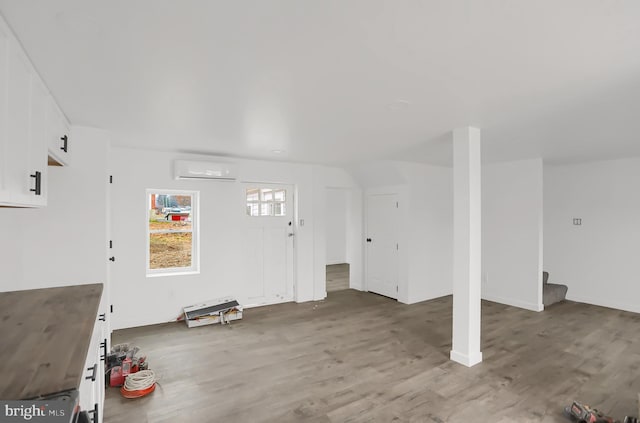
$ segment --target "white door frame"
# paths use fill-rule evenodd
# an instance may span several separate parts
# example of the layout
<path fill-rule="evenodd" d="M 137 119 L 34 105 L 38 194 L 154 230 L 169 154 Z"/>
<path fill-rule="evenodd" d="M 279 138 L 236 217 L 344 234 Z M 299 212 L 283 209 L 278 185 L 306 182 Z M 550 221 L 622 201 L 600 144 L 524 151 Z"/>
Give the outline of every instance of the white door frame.
<path fill-rule="evenodd" d="M 246 309 L 256 306 L 261 306 L 298 300 L 298 289 L 297 266 L 298 242 L 296 242 L 298 216 L 298 209 L 296 199 L 297 185 L 289 183 L 277 182 L 240 181 L 242 201 L 243 208 L 246 208 L 246 189 L 248 186 L 263 187 L 267 188 L 271 186 L 285 187 L 287 191 L 287 203 L 289 203 L 291 208 L 291 215 L 287 210 L 287 216 L 291 223 L 290 230 L 292 241 L 291 267 L 286 271 L 291 272 L 290 282 L 287 289 L 291 288 L 291 297 L 284 301 L 275 300 L 258 304 L 249 304 L 245 305 Z M 242 216 L 246 219 L 250 218 L 247 216 Z"/>

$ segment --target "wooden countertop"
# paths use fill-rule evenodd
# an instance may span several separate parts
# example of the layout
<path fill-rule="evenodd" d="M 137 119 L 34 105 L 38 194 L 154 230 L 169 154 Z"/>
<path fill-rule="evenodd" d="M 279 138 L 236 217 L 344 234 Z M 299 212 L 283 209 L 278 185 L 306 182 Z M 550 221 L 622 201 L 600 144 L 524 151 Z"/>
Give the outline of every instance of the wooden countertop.
<path fill-rule="evenodd" d="M 26 399 L 77 388 L 86 371 L 84 367 L 100 303 L 103 288 L 102 284 L 85 285 L 7 292 L 0 293 L 0 400 Z"/>

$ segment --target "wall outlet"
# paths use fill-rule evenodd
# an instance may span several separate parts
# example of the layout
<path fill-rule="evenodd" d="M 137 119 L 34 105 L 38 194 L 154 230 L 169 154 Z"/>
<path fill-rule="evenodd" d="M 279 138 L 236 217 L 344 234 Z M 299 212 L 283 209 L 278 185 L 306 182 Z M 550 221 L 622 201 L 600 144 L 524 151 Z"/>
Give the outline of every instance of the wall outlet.
<path fill-rule="evenodd" d="M 582 219 L 580 218 L 573 218 L 573 225 L 579 226 L 582 225 Z"/>

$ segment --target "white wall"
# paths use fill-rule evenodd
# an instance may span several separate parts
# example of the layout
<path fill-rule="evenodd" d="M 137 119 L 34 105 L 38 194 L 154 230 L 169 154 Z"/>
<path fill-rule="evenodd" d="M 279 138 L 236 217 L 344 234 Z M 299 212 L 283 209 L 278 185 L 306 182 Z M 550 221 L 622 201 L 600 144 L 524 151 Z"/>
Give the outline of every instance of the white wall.
<path fill-rule="evenodd" d="M 482 294 L 485 299 L 537 311 L 542 310 L 542 282 L 543 184 L 543 168 L 541 159 L 535 159 L 483 165 L 482 174 L 482 269 L 483 275 Z"/>
<path fill-rule="evenodd" d="M 326 219 L 326 261 L 328 265 L 334 264 L 347 263 L 347 217 L 348 213 L 347 206 L 347 196 L 348 192 L 342 189 L 326 188 L 326 195 L 325 213 Z"/>
<path fill-rule="evenodd" d="M 452 294 L 453 268 L 453 168 L 406 163 L 403 168 L 409 182 L 408 203 L 409 207 L 407 233 L 409 261 L 408 278 L 409 285 L 408 304 Z"/>
<path fill-rule="evenodd" d="M 114 315 L 114 327 L 118 328 L 173 321 L 180 313 L 183 306 L 228 295 L 236 296 L 241 303 L 245 302 L 242 280 L 245 263 L 241 237 L 243 201 L 241 182 L 269 182 L 295 185 L 296 214 L 295 221 L 295 255 L 296 301 L 318 300 L 326 297 L 324 236 L 316 236 L 324 233 L 325 188 L 341 178 L 350 179 L 343 170 L 317 166 L 250 160 L 228 159 L 237 164 L 239 179 L 235 182 L 173 180 L 173 159 L 220 160 L 212 157 L 118 148 L 113 148 L 111 156 L 111 165 L 114 181 L 112 192 L 112 229 L 115 248 L 116 261 L 112 267 Z M 145 193 L 147 188 L 196 190 L 200 192 L 200 274 L 147 278 L 145 273 L 146 235 L 146 220 Z M 146 295 L 146 301 L 138 301 Z"/>
<path fill-rule="evenodd" d="M 107 165 L 109 138 L 104 132 L 87 128 L 74 127 L 69 149 L 73 149 L 73 161 L 70 167 L 48 167 L 48 206 L 38 209 L 22 209 L 0 208 L 0 231 L 3 240 L 0 245 L 0 291 L 4 291 L 107 282 L 107 192 L 108 188 Z"/>
<path fill-rule="evenodd" d="M 350 264 L 349 269 L 349 287 L 358 290 L 364 290 L 364 222 L 363 193 L 361 188 L 353 186 L 347 190 L 347 224 L 346 241 L 347 249 L 346 262 Z"/>
<path fill-rule="evenodd" d="M 605 161 L 573 165 L 545 166 L 545 229 L 544 250 L 545 270 L 550 271 L 550 281 L 568 285 L 567 299 L 636 312 L 640 312 L 639 298 L 640 294 L 640 189 L 640 157 L 619 160 Z M 582 218 L 582 226 L 574 226 L 572 218 Z"/>

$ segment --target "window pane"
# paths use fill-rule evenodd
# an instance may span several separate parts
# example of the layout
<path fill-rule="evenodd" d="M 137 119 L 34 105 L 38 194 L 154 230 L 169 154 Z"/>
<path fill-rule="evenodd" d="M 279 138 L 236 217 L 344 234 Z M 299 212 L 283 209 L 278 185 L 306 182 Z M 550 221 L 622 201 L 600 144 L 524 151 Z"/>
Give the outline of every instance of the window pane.
<path fill-rule="evenodd" d="M 274 203 L 274 216 L 285 216 L 286 214 L 286 208 L 285 203 Z"/>
<path fill-rule="evenodd" d="M 193 198 L 189 195 L 176 195 L 150 194 L 150 206 L 148 222 L 149 222 L 149 230 L 153 231 L 162 230 L 192 230 L 191 206 Z"/>
<path fill-rule="evenodd" d="M 276 201 L 280 201 L 284 202 L 285 201 L 286 191 L 284 190 L 276 190 L 274 193 L 275 199 Z"/>
<path fill-rule="evenodd" d="M 262 189 L 262 201 L 273 201 L 273 190 L 271 189 Z"/>
<path fill-rule="evenodd" d="M 247 215 L 252 216 L 259 216 L 259 203 L 255 202 L 257 203 L 247 203 Z"/>
<path fill-rule="evenodd" d="M 191 211 L 192 199 L 190 195 L 177 195 L 155 194 L 151 194 L 151 208 L 156 210 L 161 213 L 184 211 Z"/>
<path fill-rule="evenodd" d="M 192 263 L 192 233 L 149 233 L 150 241 L 150 261 L 149 265 L 150 269 L 172 268 L 181 267 L 191 267 Z"/>
<path fill-rule="evenodd" d="M 247 203 L 246 204 L 246 212 L 248 216 L 286 216 L 286 207 L 285 203 L 286 197 L 286 189 L 260 188 L 251 188 L 246 190 Z"/>
<path fill-rule="evenodd" d="M 246 192 L 246 198 L 247 202 L 252 201 L 259 201 L 259 192 L 261 192 L 257 189 L 247 189 Z"/>
<path fill-rule="evenodd" d="M 148 217 L 147 227 L 149 240 L 148 249 L 149 258 L 148 267 L 148 275 L 170 274 L 162 271 L 164 269 L 171 271 L 175 269 L 197 270 L 197 255 L 193 248 L 193 243 L 197 235 L 193 233 L 197 229 L 196 225 L 197 201 L 197 193 L 185 192 L 176 192 L 172 193 L 147 191 Z"/>
<path fill-rule="evenodd" d="M 260 215 L 263 216 L 269 216 L 273 215 L 273 203 L 262 203 L 260 204 L 261 208 L 261 212 Z"/>

